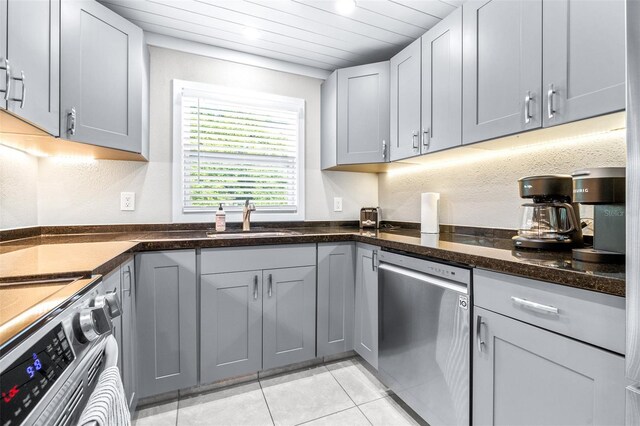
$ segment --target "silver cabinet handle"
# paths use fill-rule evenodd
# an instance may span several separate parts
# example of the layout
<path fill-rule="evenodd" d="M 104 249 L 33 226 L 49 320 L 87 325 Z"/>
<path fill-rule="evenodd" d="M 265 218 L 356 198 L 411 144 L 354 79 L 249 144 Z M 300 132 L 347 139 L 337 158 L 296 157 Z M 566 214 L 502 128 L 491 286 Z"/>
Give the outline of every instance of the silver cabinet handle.
<path fill-rule="evenodd" d="M 486 344 L 482 337 L 482 327 L 485 326 L 486 328 L 486 324 L 480 315 L 477 316 L 476 329 L 476 335 L 478 351 L 483 353 L 483 348 Z"/>
<path fill-rule="evenodd" d="M 254 300 L 257 300 L 258 298 L 258 276 L 256 275 L 254 275 L 254 287 L 253 296 Z"/>
<path fill-rule="evenodd" d="M 371 256 L 372 262 L 372 271 L 376 271 L 377 269 L 377 257 L 378 255 L 376 250 L 375 249 L 372 253 L 372 258 Z"/>
<path fill-rule="evenodd" d="M 556 111 L 554 105 L 554 97 L 556 93 L 554 86 L 554 84 L 550 84 L 549 89 L 547 95 L 547 100 L 548 118 L 551 119 L 554 117 Z"/>
<path fill-rule="evenodd" d="M 5 72 L 5 90 L 0 90 L 0 92 L 4 92 L 4 100 L 7 101 L 9 100 L 11 85 L 11 69 L 9 60 L 5 58 L 3 58 L 4 66 L 0 66 L 0 70 L 4 70 Z"/>
<path fill-rule="evenodd" d="M 532 100 L 534 99 L 534 97 L 529 90 L 527 93 L 525 97 L 525 108 L 524 112 L 525 124 L 529 124 L 530 123 L 532 118 L 530 105 Z"/>
<path fill-rule="evenodd" d="M 387 154 L 387 144 L 386 140 L 383 140 L 382 143 L 382 156 L 383 160 L 386 160 Z"/>
<path fill-rule="evenodd" d="M 68 114 L 67 119 L 67 132 L 71 135 L 75 135 L 76 129 L 76 110 L 74 106 Z"/>
<path fill-rule="evenodd" d="M 427 127 L 426 129 L 423 129 L 422 136 L 422 144 L 425 149 L 427 152 L 430 146 L 430 128 Z"/>
<path fill-rule="evenodd" d="M 413 149 L 417 149 L 419 148 L 418 143 L 418 131 L 414 131 L 412 134 L 412 145 Z"/>
<path fill-rule="evenodd" d="M 11 77 L 11 79 L 17 81 L 21 82 L 22 87 L 21 88 L 21 97 L 19 98 L 12 98 L 14 97 L 9 98 L 10 101 L 19 102 L 20 102 L 20 108 L 23 109 L 25 101 L 26 94 L 26 90 L 25 77 L 24 71 L 20 71 L 21 76 L 19 77 Z"/>
<path fill-rule="evenodd" d="M 515 304 L 527 309 L 546 314 L 559 315 L 559 309 L 552 306 L 542 304 L 513 296 L 512 295 L 511 299 Z"/>
<path fill-rule="evenodd" d="M 272 295 L 272 291 L 273 283 L 272 274 L 269 274 L 268 279 L 268 296 L 271 297 Z"/>

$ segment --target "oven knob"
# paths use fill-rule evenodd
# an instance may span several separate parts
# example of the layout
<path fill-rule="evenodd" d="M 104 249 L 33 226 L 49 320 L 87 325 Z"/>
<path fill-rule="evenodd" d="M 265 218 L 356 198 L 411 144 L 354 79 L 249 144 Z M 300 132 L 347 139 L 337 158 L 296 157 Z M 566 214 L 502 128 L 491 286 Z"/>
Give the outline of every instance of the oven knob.
<path fill-rule="evenodd" d="M 87 308 L 80 311 L 74 319 L 73 327 L 76 335 L 79 341 L 84 343 L 92 341 L 101 335 L 111 332 L 112 328 L 111 320 L 108 314 L 106 306 L 99 307 Z"/>
<path fill-rule="evenodd" d="M 121 315 L 121 304 L 118 296 L 116 292 L 108 293 L 104 295 L 100 295 L 96 297 L 94 304 L 95 307 L 106 307 L 109 315 L 111 319 L 115 318 Z"/>

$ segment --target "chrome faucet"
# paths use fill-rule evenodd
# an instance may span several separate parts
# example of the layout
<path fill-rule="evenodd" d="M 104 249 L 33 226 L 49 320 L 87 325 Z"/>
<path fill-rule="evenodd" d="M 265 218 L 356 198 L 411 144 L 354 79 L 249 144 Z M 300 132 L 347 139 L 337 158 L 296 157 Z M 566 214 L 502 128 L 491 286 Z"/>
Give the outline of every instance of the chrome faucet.
<path fill-rule="evenodd" d="M 242 230 L 245 231 L 249 231 L 250 229 L 250 218 L 251 212 L 256 210 L 254 205 L 253 203 L 249 203 L 249 199 L 247 199 L 243 208 L 243 223 Z"/>

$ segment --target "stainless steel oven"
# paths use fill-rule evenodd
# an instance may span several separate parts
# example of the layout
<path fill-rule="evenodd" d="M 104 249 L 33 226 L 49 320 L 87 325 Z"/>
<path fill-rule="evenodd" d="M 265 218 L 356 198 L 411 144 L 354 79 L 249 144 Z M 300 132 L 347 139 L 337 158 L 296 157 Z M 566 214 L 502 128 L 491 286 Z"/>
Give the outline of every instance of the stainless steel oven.
<path fill-rule="evenodd" d="M 62 426 L 76 423 L 106 364 L 117 362 L 117 345 L 107 344 L 111 338 L 111 304 L 115 303 L 113 298 L 105 298 L 102 282 L 99 276 L 82 291 L 0 347 L 0 426 L 13 426 L 26 424 Z M 113 305 L 113 312 L 118 311 Z"/>
<path fill-rule="evenodd" d="M 382 381 L 430 425 L 470 425 L 470 293 L 471 269 L 421 259 L 397 253 L 382 251 L 379 256 L 379 371 Z"/>

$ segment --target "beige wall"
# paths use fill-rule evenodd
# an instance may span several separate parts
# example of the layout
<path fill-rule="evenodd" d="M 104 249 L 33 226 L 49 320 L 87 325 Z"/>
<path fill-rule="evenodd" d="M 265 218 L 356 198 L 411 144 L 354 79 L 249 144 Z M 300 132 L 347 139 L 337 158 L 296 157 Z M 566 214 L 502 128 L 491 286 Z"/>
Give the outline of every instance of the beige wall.
<path fill-rule="evenodd" d="M 441 192 L 440 223 L 445 224 L 517 229 L 520 220 L 519 207 L 523 201 L 518 194 L 517 179 L 524 176 L 546 174 L 568 174 L 581 168 L 607 166 L 625 166 L 626 157 L 624 130 L 557 141 L 549 141 L 539 145 L 517 149 L 486 152 L 461 160 L 446 154 L 440 160 L 404 171 L 379 175 L 379 200 L 384 219 L 420 222 L 420 193 L 425 192 Z M 453 150 L 449 154 L 455 154 L 459 150 Z"/>
<path fill-rule="evenodd" d="M 38 225 L 37 208 L 37 184 L 38 162 L 37 158 L 22 152 L 5 147 L 0 145 L 0 229 L 6 229 Z"/>
<path fill-rule="evenodd" d="M 377 204 L 377 176 L 373 174 L 336 172 L 320 173 L 320 86 L 322 80 L 204 57 L 171 50 L 151 47 L 150 63 L 150 161 L 146 163 L 115 161 L 102 161 L 67 163 L 51 159 L 40 159 L 38 178 L 38 211 L 39 223 L 45 225 L 156 222 L 172 222 L 171 189 L 172 176 L 171 103 L 171 79 L 179 79 L 263 91 L 280 95 L 303 98 L 306 102 L 306 149 L 305 158 L 306 220 L 357 220 L 360 206 Z M 131 213 L 118 210 L 121 191 L 136 192 L 136 210 Z M 333 196 L 343 196 L 343 212 L 333 212 Z"/>

